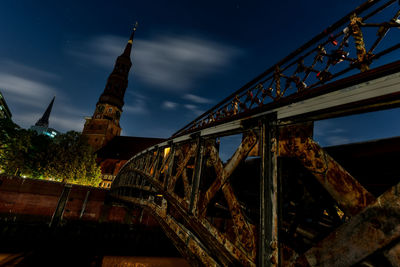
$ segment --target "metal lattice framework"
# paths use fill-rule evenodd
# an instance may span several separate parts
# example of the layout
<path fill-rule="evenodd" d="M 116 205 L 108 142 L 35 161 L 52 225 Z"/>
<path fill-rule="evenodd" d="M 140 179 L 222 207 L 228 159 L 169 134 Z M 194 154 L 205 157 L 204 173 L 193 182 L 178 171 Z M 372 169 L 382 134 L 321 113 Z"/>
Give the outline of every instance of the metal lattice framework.
<path fill-rule="evenodd" d="M 400 184 L 388 188 L 386 192 L 376 196 L 369 191 L 312 138 L 312 123 L 282 124 L 276 120 L 276 114 L 271 114 L 249 123 L 244 127 L 206 136 L 195 135 L 185 140 L 167 142 L 151 148 L 135 156 L 122 169 L 114 182 L 110 194 L 116 199 L 141 206 L 153 214 L 180 252 L 195 266 L 349 266 L 362 262 L 370 266 L 381 266 L 367 257 L 384 257 L 395 266 L 400 263 L 398 257 L 400 234 Z M 219 154 L 219 138 L 239 132 L 242 140 L 229 160 L 223 163 Z"/>
<path fill-rule="evenodd" d="M 382 57 L 400 48 L 399 40 L 400 36 L 399 28 L 400 24 L 400 8 L 397 0 L 381 1 L 370 0 L 365 3 L 323 31 L 305 44 L 245 85 L 237 91 L 203 114 L 173 135 L 177 136 L 215 125 L 224 122 L 235 119 L 241 116 L 259 112 L 264 108 L 268 108 L 269 103 L 279 101 L 289 95 L 312 89 L 335 80 L 335 79 L 353 74 L 355 69 L 363 72 L 369 70 L 371 65 L 377 66 Z"/>
<path fill-rule="evenodd" d="M 396 107 L 400 106 L 400 60 L 369 70 L 369 66 L 383 55 L 398 49 L 400 44 L 383 46 L 381 52 L 376 52 L 388 31 L 398 31 L 399 6 L 393 1 L 368 1 L 286 58 L 177 133 L 167 141 L 142 151 L 127 162 L 114 180 L 110 192 L 111 199 L 140 206 L 152 213 L 179 251 L 195 266 L 381 266 L 385 265 L 400 266 L 400 187 L 399 172 L 379 172 L 379 177 L 367 174 L 357 176 L 340 162 L 340 158 L 333 156 L 313 139 L 313 122 L 317 120 Z M 220 141 L 231 135 L 237 136 L 240 141 L 230 159 L 225 162 L 221 159 Z M 396 147 L 391 142 L 392 154 L 372 158 L 373 164 L 363 162 L 362 167 L 372 167 L 380 159 L 397 163 L 400 158 L 400 145 Z M 378 29 L 378 36 L 367 49 L 361 30 L 366 27 Z M 384 185 L 380 191 L 375 189 L 376 178 Z M 343 79 L 334 80 L 346 72 L 354 74 Z M 339 64 L 346 62 L 348 66 L 334 72 Z M 355 45 L 355 56 L 346 50 Z M 386 20 L 379 16 L 380 12 L 390 16 Z M 368 21 L 377 16 L 380 20 L 376 23 Z M 351 73 L 351 69 L 360 69 L 362 73 Z M 377 7 L 378 2 L 385 2 Z"/>

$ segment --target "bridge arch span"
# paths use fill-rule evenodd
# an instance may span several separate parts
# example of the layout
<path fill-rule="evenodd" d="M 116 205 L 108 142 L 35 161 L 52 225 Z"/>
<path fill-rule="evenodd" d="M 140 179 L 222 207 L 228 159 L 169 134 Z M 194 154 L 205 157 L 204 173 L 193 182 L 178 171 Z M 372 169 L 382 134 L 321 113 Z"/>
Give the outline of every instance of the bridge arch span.
<path fill-rule="evenodd" d="M 131 158 L 123 167 L 112 184 L 110 195 L 114 200 L 132 203 L 143 207 L 153 214 L 178 249 L 195 266 L 352 266 L 363 262 L 372 266 L 380 266 L 379 262 L 400 266 L 400 242 L 400 186 L 397 174 L 392 165 L 389 172 L 379 172 L 379 168 L 400 155 L 400 143 L 398 138 L 356 145 L 342 148 L 342 156 L 366 147 L 378 151 L 384 142 L 389 156 L 365 155 L 365 164 L 358 164 L 363 168 L 373 168 L 377 162 L 382 165 L 361 177 L 355 177 L 341 164 L 342 160 L 331 155 L 330 150 L 322 148 L 313 138 L 313 123 L 318 120 L 391 108 L 400 106 L 400 60 L 382 66 L 374 65 L 381 58 L 400 49 L 398 42 L 379 46 L 382 41 L 395 39 L 382 38 L 389 34 L 398 34 L 400 10 L 396 0 L 368 1 L 325 30 L 291 54 L 173 135 L 168 141 L 149 148 Z M 240 141 L 228 161 L 221 160 L 220 141 L 231 135 L 239 136 Z M 362 33 L 367 26 L 378 31 L 369 41 Z M 372 173 L 379 173 L 379 181 L 385 190 L 379 192 L 374 189 L 378 177 L 372 177 Z M 379 23 L 369 21 L 384 10 L 386 18 L 378 17 Z M 361 73 L 353 74 L 358 69 Z"/>

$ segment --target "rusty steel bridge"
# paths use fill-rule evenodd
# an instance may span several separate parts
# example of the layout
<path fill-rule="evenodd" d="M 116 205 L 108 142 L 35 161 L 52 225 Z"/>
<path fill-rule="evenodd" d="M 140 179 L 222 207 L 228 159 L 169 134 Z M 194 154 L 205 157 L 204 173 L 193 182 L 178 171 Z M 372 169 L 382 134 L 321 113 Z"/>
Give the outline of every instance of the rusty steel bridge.
<path fill-rule="evenodd" d="M 388 266 L 400 266 L 400 172 L 389 175 L 383 171 L 373 175 L 366 172 L 358 177 L 349 173 L 353 158 L 349 158 L 346 169 L 335 157 L 333 151 L 322 148 L 313 138 L 314 121 L 398 107 L 400 103 L 400 2 L 396 0 L 369 0 L 335 23 L 177 132 L 168 140 L 139 153 L 128 161 L 114 180 L 110 192 L 113 201 L 137 205 L 146 209 L 156 218 L 167 235 L 193 266 Z M 220 139 L 232 135 L 240 135 L 241 142 L 227 163 L 220 159 Z M 394 138 L 388 146 L 392 151 L 391 157 L 398 165 L 400 152 L 399 139 Z M 369 143 L 369 154 L 383 146 L 377 141 L 376 145 Z M 375 164 L 361 163 L 361 169 Z"/>

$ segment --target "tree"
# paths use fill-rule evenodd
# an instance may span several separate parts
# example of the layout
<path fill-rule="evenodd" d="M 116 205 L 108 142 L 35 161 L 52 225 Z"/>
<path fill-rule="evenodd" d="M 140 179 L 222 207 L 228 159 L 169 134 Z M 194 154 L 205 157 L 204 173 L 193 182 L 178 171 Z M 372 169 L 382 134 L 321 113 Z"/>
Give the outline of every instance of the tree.
<path fill-rule="evenodd" d="M 67 183 L 72 183 L 85 185 L 98 186 L 101 181 L 100 176 L 100 168 L 96 163 L 96 156 L 86 140 L 82 137 L 80 133 L 71 131 L 64 134 L 59 134 L 56 138 L 52 139 L 44 135 L 38 135 L 35 131 L 24 130 L 10 120 L 0 120 L 0 172 L 10 175 L 21 175 L 34 178 L 50 179 Z"/>
<path fill-rule="evenodd" d="M 98 186 L 101 180 L 99 177 L 101 172 L 99 167 L 96 163 L 96 157 L 91 147 L 81 135 L 82 134 L 72 131 L 57 136 L 49 148 L 48 161 L 46 170 L 43 174 L 47 177 L 56 177 L 56 179 L 65 182 L 86 185 Z"/>
<path fill-rule="evenodd" d="M 0 119 L 0 166 L 3 171 L 7 174 L 14 175 L 18 175 L 22 173 L 30 173 L 31 171 L 30 167 L 32 164 L 27 162 L 28 158 L 27 156 L 31 147 L 31 136 L 28 131 L 21 128 L 10 120 L 8 119 Z"/>

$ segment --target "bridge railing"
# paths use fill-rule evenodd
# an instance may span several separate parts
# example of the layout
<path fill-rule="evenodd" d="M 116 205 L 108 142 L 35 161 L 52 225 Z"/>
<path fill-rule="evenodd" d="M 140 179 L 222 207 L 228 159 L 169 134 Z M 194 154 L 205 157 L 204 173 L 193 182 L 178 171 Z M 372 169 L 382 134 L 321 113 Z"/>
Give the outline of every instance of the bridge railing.
<path fill-rule="evenodd" d="M 378 59 L 399 49 L 400 29 L 400 8 L 397 0 L 382 1 L 378 0 L 369 0 L 317 35 L 308 42 L 271 67 L 209 110 L 172 135 L 178 136 L 235 119 L 241 115 L 248 114 L 258 111 L 269 103 L 279 101 L 289 95 L 312 89 L 341 77 L 353 74 L 357 71 L 366 72 L 373 63 L 376 68 Z"/>

